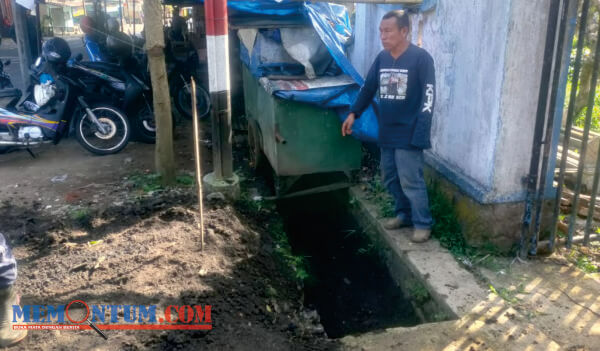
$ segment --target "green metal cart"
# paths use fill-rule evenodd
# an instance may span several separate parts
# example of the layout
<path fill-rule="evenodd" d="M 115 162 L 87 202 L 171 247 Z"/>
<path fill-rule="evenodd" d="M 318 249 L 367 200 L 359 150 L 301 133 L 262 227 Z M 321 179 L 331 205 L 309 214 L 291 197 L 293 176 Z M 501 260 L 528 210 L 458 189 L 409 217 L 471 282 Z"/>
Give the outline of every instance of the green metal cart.
<path fill-rule="evenodd" d="M 342 137 L 341 132 L 341 123 L 335 111 L 303 103 L 278 98 L 268 93 L 254 76 L 250 72 L 247 67 L 243 66 L 243 81 L 246 116 L 248 120 L 248 137 L 250 149 L 250 164 L 256 168 L 262 161 L 268 161 L 275 174 L 275 187 L 277 198 L 289 197 L 339 189 L 349 185 L 349 174 L 360 167 L 361 159 L 361 143 L 353 137 Z"/>

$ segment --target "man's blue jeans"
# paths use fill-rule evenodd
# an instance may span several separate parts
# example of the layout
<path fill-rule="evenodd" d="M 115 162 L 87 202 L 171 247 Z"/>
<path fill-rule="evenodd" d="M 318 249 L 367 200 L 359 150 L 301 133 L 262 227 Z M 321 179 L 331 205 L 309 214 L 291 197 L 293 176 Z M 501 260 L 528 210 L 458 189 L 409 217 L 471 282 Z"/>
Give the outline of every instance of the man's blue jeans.
<path fill-rule="evenodd" d="M 0 288 L 5 288 L 14 284 L 17 276 L 17 270 L 16 261 L 9 246 L 4 236 L 0 232 Z"/>
<path fill-rule="evenodd" d="M 395 200 L 395 212 L 399 219 L 408 225 L 412 224 L 416 229 L 430 229 L 432 224 L 432 219 L 429 207 L 428 196 L 423 174 L 424 158 L 422 150 L 410 150 L 387 148 L 381 148 L 381 162 L 380 167 L 382 171 L 383 182 L 386 188 Z"/>

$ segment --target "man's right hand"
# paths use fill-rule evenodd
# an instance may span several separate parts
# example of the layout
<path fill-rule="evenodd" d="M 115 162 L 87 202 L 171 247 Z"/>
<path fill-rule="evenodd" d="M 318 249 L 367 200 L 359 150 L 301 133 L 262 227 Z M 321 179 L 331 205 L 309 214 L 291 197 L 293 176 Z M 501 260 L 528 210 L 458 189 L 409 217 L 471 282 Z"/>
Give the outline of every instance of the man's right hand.
<path fill-rule="evenodd" d="M 355 121 L 356 117 L 355 118 L 355 113 L 350 113 L 347 117 L 342 126 L 342 135 L 344 136 L 352 134 L 352 127 Z"/>

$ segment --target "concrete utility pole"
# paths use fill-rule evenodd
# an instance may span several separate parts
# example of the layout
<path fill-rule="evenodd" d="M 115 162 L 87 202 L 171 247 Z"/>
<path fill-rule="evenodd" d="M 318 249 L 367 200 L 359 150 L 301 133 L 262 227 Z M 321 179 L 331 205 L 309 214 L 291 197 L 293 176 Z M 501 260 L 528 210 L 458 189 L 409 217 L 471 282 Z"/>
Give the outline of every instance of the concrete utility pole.
<path fill-rule="evenodd" d="M 174 184 L 175 180 L 175 166 L 173 144 L 172 116 L 169 89 L 166 69 L 165 64 L 164 50 L 165 46 L 162 19 L 162 12 L 161 5 L 159 0 L 145 0 L 143 5 L 145 34 L 146 38 L 146 48 L 148 56 L 152 87 L 153 87 L 153 100 L 154 112 L 156 123 L 156 137 L 155 160 L 156 170 L 161 176 L 161 180 L 164 185 Z"/>
<path fill-rule="evenodd" d="M 229 54 L 228 37 L 228 17 L 226 0 L 205 0 L 205 14 L 208 70 L 209 76 L 209 89 L 212 105 L 211 115 L 212 123 L 213 159 L 214 170 L 204 178 L 208 188 L 221 192 L 230 197 L 234 198 L 239 195 L 239 179 L 233 172 L 232 147 L 232 136 L 230 90 Z"/>
<path fill-rule="evenodd" d="M 18 53 L 23 84 L 26 86 L 29 79 L 29 69 L 32 63 L 31 52 L 28 29 L 27 26 L 26 10 L 23 6 L 19 5 L 13 0 L 12 0 L 11 4 L 13 16 L 13 20 L 16 36 Z"/>

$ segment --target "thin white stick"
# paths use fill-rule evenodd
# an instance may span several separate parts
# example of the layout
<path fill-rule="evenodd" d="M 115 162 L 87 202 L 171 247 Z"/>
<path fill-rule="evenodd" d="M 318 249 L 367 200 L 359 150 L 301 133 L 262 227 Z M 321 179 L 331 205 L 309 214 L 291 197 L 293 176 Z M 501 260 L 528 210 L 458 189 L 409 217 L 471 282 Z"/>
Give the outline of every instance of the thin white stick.
<path fill-rule="evenodd" d="M 203 208 L 203 198 L 202 183 L 201 162 L 200 155 L 199 138 L 199 128 L 196 104 L 196 84 L 194 79 L 192 76 L 191 80 L 192 86 L 192 104 L 193 118 L 194 140 L 195 159 L 196 171 L 196 179 L 198 192 L 199 212 L 200 217 L 200 221 L 199 225 L 201 233 L 201 250 L 205 249 L 204 248 L 204 231 Z"/>

